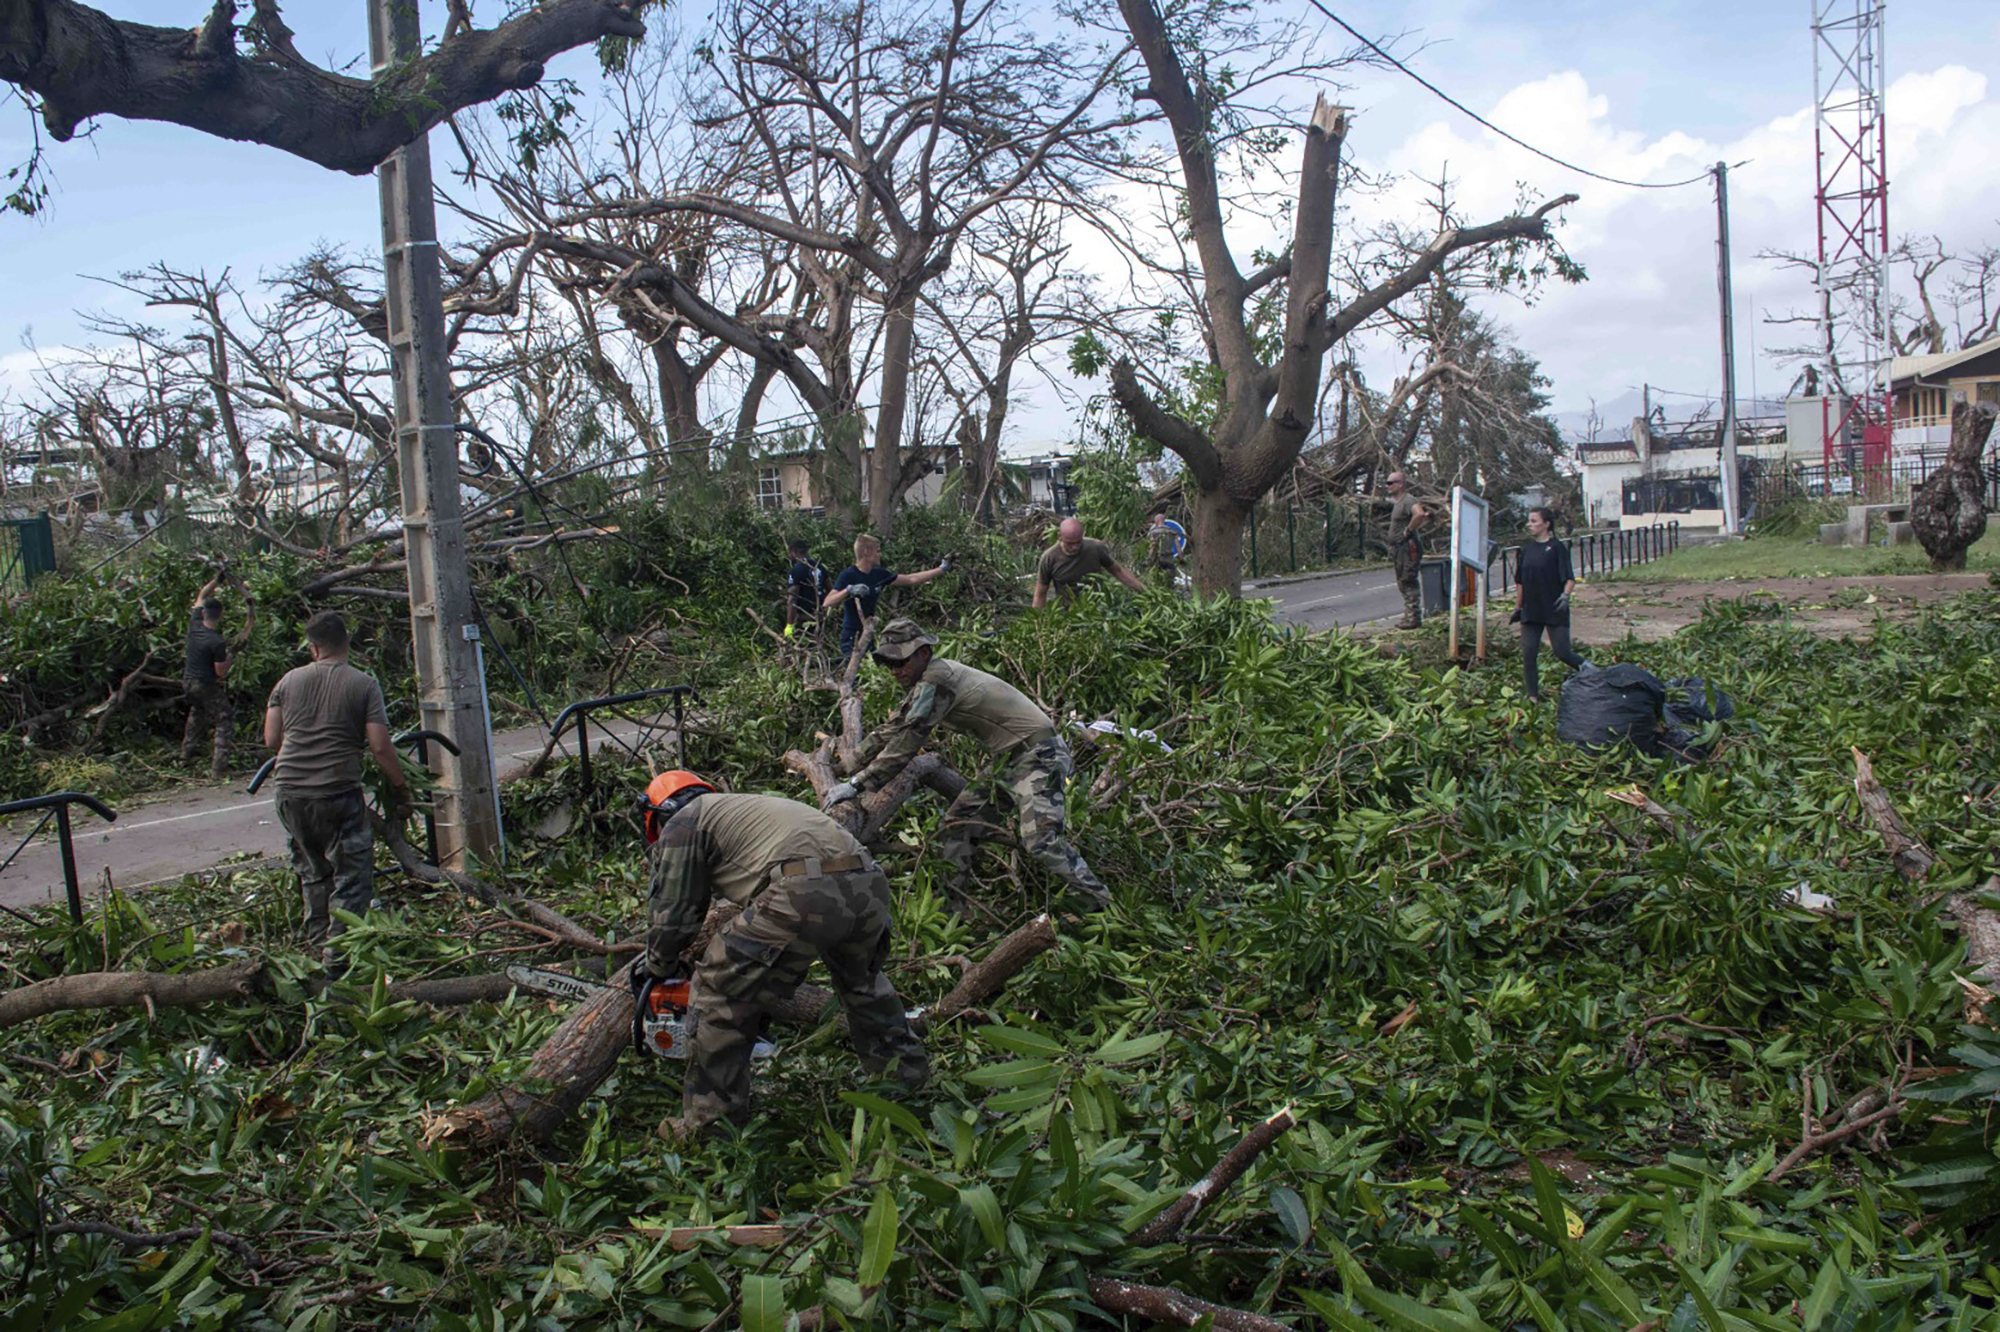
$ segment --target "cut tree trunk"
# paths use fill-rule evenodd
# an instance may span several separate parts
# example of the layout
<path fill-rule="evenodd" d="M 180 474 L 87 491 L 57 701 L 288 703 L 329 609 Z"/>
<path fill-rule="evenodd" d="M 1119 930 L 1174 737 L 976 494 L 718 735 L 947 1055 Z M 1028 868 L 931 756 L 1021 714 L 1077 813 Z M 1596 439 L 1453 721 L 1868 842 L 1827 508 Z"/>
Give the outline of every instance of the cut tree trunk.
<path fill-rule="evenodd" d="M 1954 404 L 1947 464 L 1920 484 L 1911 495 L 1910 519 L 1915 535 L 1930 558 L 1933 572 L 1953 572 L 1965 569 L 1967 550 L 1984 535 L 1987 524 L 1984 502 L 1985 487 L 1980 462 L 1997 417 L 1994 405 Z"/>

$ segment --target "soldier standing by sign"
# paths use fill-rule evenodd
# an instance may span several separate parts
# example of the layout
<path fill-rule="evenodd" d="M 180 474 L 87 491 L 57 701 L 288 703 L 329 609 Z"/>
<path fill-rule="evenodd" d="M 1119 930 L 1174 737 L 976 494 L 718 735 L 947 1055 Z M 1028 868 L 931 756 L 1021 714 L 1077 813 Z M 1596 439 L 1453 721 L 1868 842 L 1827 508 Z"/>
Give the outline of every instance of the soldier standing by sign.
<path fill-rule="evenodd" d="M 1389 474 L 1384 483 L 1391 503 L 1388 526 L 1388 539 L 1396 583 L 1404 603 L 1405 614 L 1395 627 L 1403 629 L 1419 628 L 1422 622 L 1420 575 L 1422 555 L 1422 530 L 1433 520 L 1433 509 L 1408 494 L 1405 475 L 1398 471 Z"/>

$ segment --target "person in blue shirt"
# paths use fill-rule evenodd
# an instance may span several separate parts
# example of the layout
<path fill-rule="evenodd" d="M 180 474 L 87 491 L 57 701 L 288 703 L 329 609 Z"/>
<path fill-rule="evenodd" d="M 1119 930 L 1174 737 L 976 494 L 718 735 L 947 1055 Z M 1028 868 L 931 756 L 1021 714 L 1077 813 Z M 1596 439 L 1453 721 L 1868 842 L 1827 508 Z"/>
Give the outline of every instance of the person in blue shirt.
<path fill-rule="evenodd" d="M 833 589 L 826 595 L 823 605 L 828 608 L 844 604 L 841 637 L 841 659 L 844 664 L 850 658 L 865 621 L 874 618 L 881 593 L 888 587 L 922 585 L 935 579 L 949 569 L 949 558 L 929 570 L 900 575 L 880 565 L 880 541 L 871 535 L 861 534 L 854 541 L 854 563 L 836 577 Z"/>

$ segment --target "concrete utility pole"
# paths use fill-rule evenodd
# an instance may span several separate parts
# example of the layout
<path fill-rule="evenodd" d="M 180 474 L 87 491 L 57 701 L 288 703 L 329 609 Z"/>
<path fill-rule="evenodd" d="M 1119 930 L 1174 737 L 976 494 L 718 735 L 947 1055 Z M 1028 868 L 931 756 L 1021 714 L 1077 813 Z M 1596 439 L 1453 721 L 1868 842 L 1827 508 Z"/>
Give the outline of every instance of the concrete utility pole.
<path fill-rule="evenodd" d="M 1718 214 L 1717 252 L 1722 356 L 1722 413 L 1720 444 L 1721 493 L 1724 530 L 1732 534 L 1741 531 L 1741 505 L 1736 446 L 1735 356 L 1733 329 L 1733 306 L 1727 196 L 1727 163 L 1718 161 L 1714 168 Z"/>
<path fill-rule="evenodd" d="M 391 348 L 397 447 L 421 727 L 447 735 L 460 750 L 455 757 L 437 745 L 430 750 L 439 781 L 436 803 L 437 859 L 444 868 L 465 869 L 469 858 L 488 859 L 497 848 L 492 762 L 484 706 L 484 684 L 476 663 L 477 627 L 473 616 L 445 336 L 428 135 L 395 152 L 378 170 L 382 220 L 387 340 Z M 378 79 L 391 66 L 421 54 L 421 28 L 416 0 L 369 0 L 370 66 Z"/>

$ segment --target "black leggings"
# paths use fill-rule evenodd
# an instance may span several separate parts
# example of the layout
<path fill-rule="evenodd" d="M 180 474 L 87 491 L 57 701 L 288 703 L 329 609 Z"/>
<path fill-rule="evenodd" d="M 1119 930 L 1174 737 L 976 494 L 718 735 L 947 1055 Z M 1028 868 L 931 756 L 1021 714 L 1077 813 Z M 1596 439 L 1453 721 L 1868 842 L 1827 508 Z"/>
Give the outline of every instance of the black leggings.
<path fill-rule="evenodd" d="M 1558 658 L 1573 669 L 1580 668 L 1585 662 L 1571 644 L 1569 625 L 1531 623 L 1523 621 L 1520 626 L 1523 655 L 1524 683 L 1530 700 L 1540 698 L 1538 660 L 1543 632 L 1547 633 L 1551 649 Z"/>

